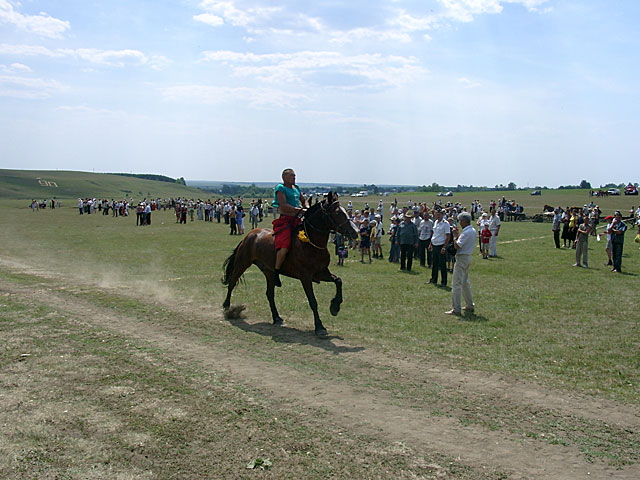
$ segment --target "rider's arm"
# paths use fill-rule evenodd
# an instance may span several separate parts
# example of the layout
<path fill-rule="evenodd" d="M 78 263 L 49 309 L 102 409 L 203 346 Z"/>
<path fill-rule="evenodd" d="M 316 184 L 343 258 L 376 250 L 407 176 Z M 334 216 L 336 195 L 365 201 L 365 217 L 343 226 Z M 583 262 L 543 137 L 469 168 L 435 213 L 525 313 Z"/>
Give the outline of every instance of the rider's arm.
<path fill-rule="evenodd" d="M 285 193 L 279 190 L 276 194 L 279 206 L 278 208 L 281 214 L 291 216 L 295 216 L 303 211 L 303 208 L 293 207 L 287 203 Z"/>

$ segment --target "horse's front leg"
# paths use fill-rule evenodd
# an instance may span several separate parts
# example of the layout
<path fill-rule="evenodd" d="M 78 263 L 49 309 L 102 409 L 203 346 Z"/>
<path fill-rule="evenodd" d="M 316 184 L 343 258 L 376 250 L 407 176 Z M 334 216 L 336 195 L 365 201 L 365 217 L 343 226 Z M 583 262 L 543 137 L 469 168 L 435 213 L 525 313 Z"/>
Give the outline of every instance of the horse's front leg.
<path fill-rule="evenodd" d="M 263 271 L 267 282 L 267 286 L 266 295 L 269 303 L 273 321 L 273 326 L 283 326 L 283 319 L 280 317 L 276 307 L 275 300 L 275 283 L 274 276 L 272 271 Z"/>
<path fill-rule="evenodd" d="M 336 287 L 336 294 L 330 303 L 330 312 L 332 316 L 337 316 L 340 310 L 341 303 L 343 302 L 342 289 L 342 282 L 341 278 L 333 274 L 327 269 L 316 276 L 316 280 L 326 282 L 333 282 Z"/>
<path fill-rule="evenodd" d="M 301 280 L 302 284 L 309 303 L 309 305 L 313 312 L 314 316 L 315 334 L 320 337 L 326 337 L 328 334 L 320 319 L 318 311 L 318 306 L 313 289 L 313 285 L 311 279 L 307 278 Z"/>

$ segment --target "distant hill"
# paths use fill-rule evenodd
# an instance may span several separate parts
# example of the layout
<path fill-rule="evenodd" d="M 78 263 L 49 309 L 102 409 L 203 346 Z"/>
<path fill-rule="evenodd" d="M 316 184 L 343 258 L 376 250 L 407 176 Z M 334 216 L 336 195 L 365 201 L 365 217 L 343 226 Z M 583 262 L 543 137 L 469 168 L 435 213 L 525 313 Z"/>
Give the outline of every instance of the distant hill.
<path fill-rule="evenodd" d="M 182 178 L 177 180 L 163 175 L 153 174 L 144 174 L 122 173 L 109 173 L 115 175 L 126 176 L 130 177 L 150 180 L 154 180 L 163 182 L 185 184 L 184 179 Z"/>
<path fill-rule="evenodd" d="M 94 197 L 98 198 L 117 199 L 128 197 L 139 199 L 146 197 L 151 198 L 185 197 L 190 198 L 208 198 L 209 194 L 195 187 L 189 187 L 182 184 L 116 174 L 71 171 L 17 170 L 0 169 L 0 198 L 25 199 L 75 198 Z"/>

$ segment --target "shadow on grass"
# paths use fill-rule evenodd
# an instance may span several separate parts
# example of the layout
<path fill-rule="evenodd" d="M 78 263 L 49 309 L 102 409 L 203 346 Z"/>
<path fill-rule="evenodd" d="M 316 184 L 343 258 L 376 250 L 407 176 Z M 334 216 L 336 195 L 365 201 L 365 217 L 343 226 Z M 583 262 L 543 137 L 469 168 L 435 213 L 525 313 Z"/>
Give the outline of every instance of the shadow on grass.
<path fill-rule="evenodd" d="M 630 276 L 634 277 L 638 276 L 638 274 L 625 271 L 621 271 L 623 272 L 620 272 L 620 275 L 626 276 Z"/>
<path fill-rule="evenodd" d="M 462 317 L 459 317 L 461 321 L 468 322 L 478 323 L 483 322 L 487 322 L 488 318 L 482 315 L 480 315 L 476 313 L 469 313 L 465 312 Z"/>
<path fill-rule="evenodd" d="M 271 337 L 273 341 L 280 343 L 291 344 L 307 345 L 323 349 L 336 355 L 344 353 L 350 353 L 364 351 L 365 347 L 353 347 L 341 345 L 336 345 L 332 340 L 343 340 L 342 337 L 330 335 L 322 338 L 317 337 L 312 330 L 302 330 L 287 326 L 277 327 L 270 323 L 263 322 L 254 324 L 247 323 L 245 319 L 227 319 L 232 325 L 246 332 L 256 333 L 266 337 Z"/>
<path fill-rule="evenodd" d="M 422 273 L 417 271 L 412 270 L 408 270 L 404 269 L 406 270 L 398 270 L 398 273 L 409 275 L 415 275 L 413 276 L 419 275 Z"/>

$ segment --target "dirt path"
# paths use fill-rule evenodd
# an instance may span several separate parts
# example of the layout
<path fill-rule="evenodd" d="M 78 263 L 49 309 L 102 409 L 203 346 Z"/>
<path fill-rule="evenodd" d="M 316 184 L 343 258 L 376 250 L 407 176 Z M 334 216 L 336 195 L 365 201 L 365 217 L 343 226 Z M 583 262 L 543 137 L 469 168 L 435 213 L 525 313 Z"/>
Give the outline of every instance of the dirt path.
<path fill-rule="evenodd" d="M 409 445 L 416 454 L 434 451 L 460 458 L 470 466 L 500 468 L 510 472 L 510 478 L 551 478 L 556 479 L 601 478 L 640 479 L 640 465 L 633 465 L 619 471 L 602 463 L 588 463 L 578 449 L 522 437 L 503 430 L 494 431 L 474 425 L 462 426 L 458 418 L 433 415 L 405 403 L 388 392 L 370 388 L 364 389 L 344 381 L 308 375 L 282 365 L 263 362 L 245 355 L 229 353 L 180 330 L 159 328 L 144 319 L 124 316 L 115 311 L 68 294 L 66 290 L 75 287 L 72 280 L 53 275 L 56 279 L 55 286 L 45 283 L 36 287 L 26 286 L 0 279 L 0 289 L 28 302 L 37 288 L 37 302 L 70 313 L 76 322 L 116 331 L 128 337 L 152 343 L 169 355 L 197 365 L 206 370 L 227 372 L 239 381 L 258 387 L 286 403 L 297 402 L 304 406 L 324 408 L 328 414 L 328 422 L 337 428 L 360 433 L 377 435 Z M 505 398 L 514 403 L 554 410 L 565 416 L 578 415 L 636 430 L 640 424 L 640 413 L 632 407 L 592 398 L 550 390 L 540 385 L 518 382 L 503 377 L 475 372 L 461 372 L 445 366 L 423 365 L 409 359 L 398 359 L 369 348 L 362 350 L 333 337 L 332 350 L 320 348 L 313 354 L 334 355 L 336 348 L 346 361 L 358 361 L 365 365 L 381 365 L 395 368 L 411 379 L 437 381 L 460 390 Z M 51 278 L 51 274 L 14 261 L 0 258 L 1 269 L 41 278 Z M 191 306 L 185 317 L 202 317 L 202 321 L 222 320 L 217 310 L 202 313 L 202 305 Z M 300 333 L 288 333 L 285 328 L 282 334 L 299 343 L 314 344 Z M 237 328 L 223 321 L 219 330 Z M 246 321 L 255 327 L 258 322 Z"/>

